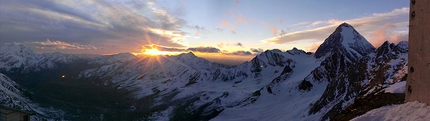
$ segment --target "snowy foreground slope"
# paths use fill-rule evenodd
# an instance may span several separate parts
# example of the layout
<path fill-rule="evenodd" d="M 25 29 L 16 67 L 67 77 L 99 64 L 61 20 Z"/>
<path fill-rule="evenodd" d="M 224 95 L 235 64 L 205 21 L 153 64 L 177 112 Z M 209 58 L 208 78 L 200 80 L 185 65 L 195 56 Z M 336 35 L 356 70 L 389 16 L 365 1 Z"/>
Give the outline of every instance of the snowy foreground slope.
<path fill-rule="evenodd" d="M 428 105 L 424 103 L 420 103 L 417 101 L 413 102 L 408 102 L 403 104 L 395 105 L 384 106 L 376 109 L 371 110 L 364 114 L 353 119 L 351 120 L 354 121 L 407 121 L 428 121 L 430 118 L 430 106 L 426 106 Z M 386 88 L 384 90 L 385 93 L 405 93 L 405 89 L 406 81 L 403 81 L 390 85 Z"/>
<path fill-rule="evenodd" d="M 430 118 L 430 107 L 426 104 L 415 101 L 416 102 L 409 102 L 400 105 L 386 106 L 376 109 L 372 110 L 361 116 L 352 119 L 352 121 L 428 121 Z"/>
<path fill-rule="evenodd" d="M 58 53 L 48 54 L 37 54 L 22 46 L 8 46 L 0 48 L 15 48 L 11 50 L 7 49 L 1 49 L 0 55 L 0 71 L 7 72 L 9 77 L 31 89 L 33 82 L 19 76 L 32 75 L 45 75 L 53 77 L 39 77 L 50 81 L 42 80 L 36 84 L 43 88 L 49 87 L 48 91 L 33 89 L 36 93 L 32 96 L 43 96 L 50 95 L 51 103 L 69 114 L 65 119 L 72 120 L 100 120 L 104 119 L 153 120 L 326 120 L 344 110 L 346 106 L 352 104 L 359 93 L 365 93 L 389 86 L 403 80 L 407 74 L 407 42 L 401 42 L 397 44 L 386 42 L 379 48 L 375 48 L 349 24 L 343 23 L 328 37 L 315 53 L 307 53 L 296 48 L 287 51 L 277 50 L 268 50 L 258 55 L 250 61 L 236 66 L 227 66 L 210 62 L 191 53 L 186 53 L 176 56 L 155 56 L 137 57 L 127 53 L 91 58 Z M 69 78 L 63 79 L 59 78 L 65 72 Z M 75 94 L 70 92 L 84 92 L 84 94 Z M 109 96 L 103 96 L 108 92 Z M 61 94 L 69 94 L 62 97 Z M 84 111 L 96 108 L 92 111 Z M 8 93 L 3 95 L 13 95 Z"/>

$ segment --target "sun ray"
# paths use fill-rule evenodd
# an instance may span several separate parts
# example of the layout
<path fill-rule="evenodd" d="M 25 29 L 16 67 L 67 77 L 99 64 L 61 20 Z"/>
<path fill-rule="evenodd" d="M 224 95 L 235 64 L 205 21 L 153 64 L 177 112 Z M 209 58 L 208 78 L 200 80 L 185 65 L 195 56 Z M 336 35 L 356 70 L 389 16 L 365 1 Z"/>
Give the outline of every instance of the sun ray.
<path fill-rule="evenodd" d="M 150 49 L 145 50 L 145 52 L 143 53 L 153 56 L 157 56 L 161 54 L 161 53 L 158 49 L 154 48 Z"/>

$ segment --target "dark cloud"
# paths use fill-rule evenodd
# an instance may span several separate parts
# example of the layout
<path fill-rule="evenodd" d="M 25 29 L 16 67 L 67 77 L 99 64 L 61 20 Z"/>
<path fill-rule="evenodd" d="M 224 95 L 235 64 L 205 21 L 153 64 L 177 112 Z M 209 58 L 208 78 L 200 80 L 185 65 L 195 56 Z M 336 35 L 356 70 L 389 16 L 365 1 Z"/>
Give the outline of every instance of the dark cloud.
<path fill-rule="evenodd" d="M 234 45 L 238 46 L 243 47 L 243 44 L 239 42 Z"/>
<path fill-rule="evenodd" d="M 226 51 L 221 51 L 220 49 L 213 47 L 190 47 L 186 49 L 174 47 L 161 46 L 161 45 L 152 44 L 150 45 L 146 45 L 142 46 L 142 49 L 150 49 L 155 48 L 159 50 L 160 51 L 178 52 L 193 52 L 210 53 L 229 53 Z"/>
<path fill-rule="evenodd" d="M 221 51 L 217 48 L 211 47 L 196 47 L 192 48 L 188 48 L 187 50 L 195 52 L 199 52 L 214 53 L 218 53 Z"/>
<path fill-rule="evenodd" d="M 185 52 L 188 50 L 179 48 L 172 47 L 162 46 L 153 44 L 151 45 L 146 45 L 141 48 L 146 49 L 156 48 L 160 51 L 164 51 L 177 52 Z"/>
<path fill-rule="evenodd" d="M 92 0 L 84 2 L 56 1 L 33 1 L 17 0 L 13 1 L 2 1 L 0 5 L 0 16 L 1 14 L 0 24 L 0 45 L 7 43 L 20 42 L 20 43 L 29 42 L 40 42 L 47 39 L 56 40 L 67 43 L 75 43 L 81 45 L 90 45 L 104 47 L 110 47 L 114 45 L 119 49 L 126 51 L 139 45 L 153 44 L 153 43 L 166 46 L 177 47 L 185 47 L 176 41 L 183 37 L 186 33 L 178 29 L 186 25 L 185 21 L 172 14 L 167 9 L 157 9 L 151 1 L 145 2 L 126 3 L 118 2 L 111 2 Z M 146 11 L 145 14 L 137 11 Z M 174 33 L 172 34 L 163 34 L 165 33 Z"/>
<path fill-rule="evenodd" d="M 238 51 L 233 52 L 229 53 L 225 53 L 227 54 L 234 55 L 253 55 L 250 51 L 246 51 L 240 50 Z"/>
<path fill-rule="evenodd" d="M 244 47 L 242 43 L 241 42 L 233 43 L 227 43 L 221 42 L 216 45 L 221 48 L 225 46 L 235 46 Z"/>
<path fill-rule="evenodd" d="M 27 46 L 33 47 L 41 49 L 46 49 L 55 50 L 60 49 L 83 50 L 97 50 L 98 48 L 91 45 L 83 45 L 75 43 L 68 43 L 60 41 L 52 41 L 48 39 L 49 40 L 43 41 L 39 41 L 27 42 L 21 43 Z M 114 45 L 113 47 L 115 47 Z"/>
<path fill-rule="evenodd" d="M 196 34 L 198 32 L 199 33 L 203 33 L 208 32 L 208 30 L 201 26 L 195 25 L 194 27 L 196 30 Z"/>
<path fill-rule="evenodd" d="M 231 31 L 232 34 L 236 35 L 237 33 L 235 31 Z"/>
<path fill-rule="evenodd" d="M 251 48 L 250 51 L 256 54 L 259 54 L 263 52 L 264 50 L 260 48 Z"/>

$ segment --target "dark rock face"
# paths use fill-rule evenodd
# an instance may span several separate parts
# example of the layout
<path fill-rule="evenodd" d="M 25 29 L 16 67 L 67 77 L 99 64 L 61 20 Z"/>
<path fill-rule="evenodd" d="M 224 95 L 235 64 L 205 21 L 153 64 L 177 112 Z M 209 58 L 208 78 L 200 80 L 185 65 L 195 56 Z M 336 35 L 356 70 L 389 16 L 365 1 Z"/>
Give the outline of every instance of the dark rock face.
<path fill-rule="evenodd" d="M 328 73 L 331 80 L 322 96 L 313 106 L 310 110 L 308 114 L 314 114 L 323 110 L 330 110 L 321 118 L 324 120 L 337 114 L 346 108 L 346 106 L 351 104 L 358 95 L 359 93 L 363 93 L 366 89 L 373 88 L 382 84 L 389 83 L 387 80 L 393 78 L 395 73 L 397 73 L 400 69 L 404 68 L 407 60 L 404 60 L 404 57 L 407 57 L 407 50 L 405 46 L 407 47 L 407 43 L 402 42 L 397 45 L 387 42 L 386 42 L 378 48 L 376 52 L 372 52 L 360 59 L 354 62 L 345 61 L 347 56 L 340 54 L 330 56 L 332 57 L 328 57 L 323 61 L 327 61 L 333 64 L 340 63 L 344 63 L 343 65 L 337 64 L 338 65 L 326 66 L 330 64 L 324 63 L 320 64 L 330 68 L 325 68 L 325 70 L 329 70 L 335 68 L 339 70 L 338 73 Z M 393 60 L 401 60 L 397 63 L 389 63 Z M 332 59 L 336 58 L 345 58 L 344 60 L 340 59 L 337 61 Z M 336 75 L 336 76 L 329 75 L 331 74 Z M 404 78 L 403 76 L 398 78 Z"/>
<path fill-rule="evenodd" d="M 312 89 L 313 86 L 311 82 L 304 80 L 299 84 L 299 88 L 298 86 L 299 90 L 301 90 L 308 91 Z"/>
<path fill-rule="evenodd" d="M 363 88 L 362 89 L 361 84 L 364 79 L 366 71 L 366 67 L 359 63 L 356 63 L 352 64 L 343 71 L 331 82 L 330 82 L 325 91 L 321 97 L 310 110 L 310 114 L 318 112 L 325 108 L 330 110 L 323 116 L 323 119 L 326 119 L 337 113 L 341 111 L 346 107 L 343 106 L 349 105 L 349 104 Z"/>
<path fill-rule="evenodd" d="M 350 120 L 356 117 L 364 114 L 369 111 L 373 109 L 379 108 L 383 106 L 399 104 L 403 104 L 405 99 L 405 94 L 396 94 L 379 92 L 377 93 L 373 93 L 366 96 L 362 98 L 358 98 L 354 100 L 354 103 L 346 107 L 346 109 L 339 113 L 331 117 L 330 116 L 330 120 L 335 121 L 343 121 Z"/>
<path fill-rule="evenodd" d="M 311 73 L 305 80 L 314 80 L 310 83 L 329 82 L 321 98 L 316 101 L 309 111 L 309 115 L 315 114 L 324 110 L 328 111 L 323 114 L 322 120 L 327 119 L 345 109 L 347 105 L 351 104 L 358 93 L 362 92 L 368 82 L 364 82 L 371 80 L 370 83 L 376 83 L 372 85 L 383 84 L 388 78 L 393 78 L 393 74 L 385 74 L 388 69 L 392 69 L 394 73 L 401 69 L 405 63 L 400 62 L 398 66 L 392 67 L 388 64 L 390 60 L 397 59 L 399 58 L 399 54 L 407 52 L 407 42 L 402 42 L 397 45 L 386 42 L 380 47 L 376 49 L 359 34 L 353 27 L 345 23 L 339 26 L 324 42 L 318 49 L 315 54 L 315 58 L 320 58 L 325 57 L 320 66 L 313 71 Z M 378 76 L 381 76 L 378 82 Z"/>

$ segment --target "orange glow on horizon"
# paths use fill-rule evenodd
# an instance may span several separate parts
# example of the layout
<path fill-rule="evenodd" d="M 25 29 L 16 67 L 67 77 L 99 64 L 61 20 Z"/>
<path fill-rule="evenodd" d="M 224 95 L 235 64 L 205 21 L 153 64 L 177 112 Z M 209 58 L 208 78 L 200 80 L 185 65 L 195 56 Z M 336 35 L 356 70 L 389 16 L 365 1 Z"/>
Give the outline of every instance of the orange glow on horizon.
<path fill-rule="evenodd" d="M 145 54 L 154 56 L 158 55 L 162 54 L 161 53 L 158 49 L 154 48 L 150 49 L 146 49 L 144 53 Z"/>

